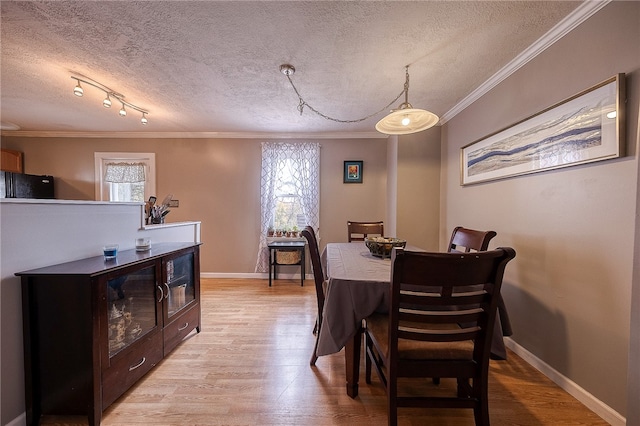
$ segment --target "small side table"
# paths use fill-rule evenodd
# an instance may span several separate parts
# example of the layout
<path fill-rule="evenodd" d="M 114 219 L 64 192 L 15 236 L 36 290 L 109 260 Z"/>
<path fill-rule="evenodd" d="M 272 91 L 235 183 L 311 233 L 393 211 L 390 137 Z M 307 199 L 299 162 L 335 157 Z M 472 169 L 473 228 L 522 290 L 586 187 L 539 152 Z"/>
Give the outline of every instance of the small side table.
<path fill-rule="evenodd" d="M 277 279 L 277 265 L 287 265 L 292 266 L 297 265 L 301 265 L 301 286 L 304 286 L 305 268 L 305 249 L 306 243 L 303 241 L 274 241 L 267 244 L 269 251 L 269 286 L 272 286 L 272 269 L 273 271 L 273 280 Z M 296 263 L 277 263 L 277 255 L 276 251 L 285 252 L 300 252 L 300 261 Z"/>

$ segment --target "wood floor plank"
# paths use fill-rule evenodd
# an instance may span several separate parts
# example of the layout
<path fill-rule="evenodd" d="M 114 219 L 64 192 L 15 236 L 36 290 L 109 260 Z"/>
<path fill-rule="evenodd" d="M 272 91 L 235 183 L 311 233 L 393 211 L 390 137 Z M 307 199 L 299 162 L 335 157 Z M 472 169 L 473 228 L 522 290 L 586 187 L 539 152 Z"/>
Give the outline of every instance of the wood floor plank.
<path fill-rule="evenodd" d="M 298 280 L 276 280 L 270 288 L 265 280 L 239 279 L 202 279 L 202 331 L 191 335 L 139 382 L 105 411 L 102 424 L 112 426 L 155 425 L 221 425 L 302 426 L 347 425 L 382 426 L 387 424 L 387 418 L 384 391 L 375 377 L 369 386 L 364 381 L 364 362 L 362 362 L 359 397 L 354 400 L 346 396 L 343 353 L 320 357 L 314 369 L 308 365 L 315 338 L 312 333 L 316 310 L 314 289 L 311 280 L 301 287 Z M 507 361 L 491 361 L 491 372 L 489 388 L 491 421 L 493 425 L 607 425 L 607 423 L 510 351 Z M 472 412 L 468 410 L 437 410 L 399 409 L 400 426 L 434 425 L 443 426 L 466 426 L 474 424 Z M 86 417 L 45 416 L 41 425 L 87 425 Z M 442 390 L 449 385 L 443 379 Z"/>

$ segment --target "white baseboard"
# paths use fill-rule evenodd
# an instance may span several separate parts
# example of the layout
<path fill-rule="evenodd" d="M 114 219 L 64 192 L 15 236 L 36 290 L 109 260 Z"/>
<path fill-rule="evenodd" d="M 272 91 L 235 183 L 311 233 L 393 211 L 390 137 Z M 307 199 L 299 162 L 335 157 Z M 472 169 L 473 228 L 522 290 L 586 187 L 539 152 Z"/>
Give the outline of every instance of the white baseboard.
<path fill-rule="evenodd" d="M 524 348 L 516 343 L 511 338 L 505 337 L 505 345 L 524 360 L 551 380 L 564 390 L 571 395 L 604 420 L 613 426 L 624 426 L 627 420 L 617 412 L 571 380 L 566 377 Z"/>
<path fill-rule="evenodd" d="M 263 279 L 268 280 L 269 276 L 268 273 L 222 273 L 202 272 L 200 275 L 201 278 L 222 278 L 251 279 Z M 287 274 L 278 272 L 278 279 L 300 279 L 300 273 L 293 273 Z M 305 279 L 313 279 L 313 276 L 309 274 L 305 274 Z"/>
<path fill-rule="evenodd" d="M 26 413 L 22 413 L 22 414 L 11 421 L 4 426 L 26 426 Z"/>

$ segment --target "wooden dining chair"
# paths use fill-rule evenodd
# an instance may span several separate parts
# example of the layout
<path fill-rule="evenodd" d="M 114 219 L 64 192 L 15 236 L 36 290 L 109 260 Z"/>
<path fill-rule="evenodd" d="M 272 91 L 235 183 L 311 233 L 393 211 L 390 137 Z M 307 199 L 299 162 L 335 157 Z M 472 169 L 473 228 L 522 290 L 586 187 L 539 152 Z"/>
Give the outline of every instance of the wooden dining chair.
<path fill-rule="evenodd" d="M 317 354 L 318 342 L 321 328 L 325 296 L 324 295 L 325 280 L 321 262 L 320 254 L 315 232 L 311 226 L 306 226 L 301 233 L 303 237 L 307 240 L 308 244 L 312 268 L 314 277 L 317 303 L 317 317 L 313 332 L 316 336 L 316 339 L 312 355 L 310 361 L 310 365 L 314 366 L 317 360 Z"/>
<path fill-rule="evenodd" d="M 347 221 L 348 233 L 348 242 L 357 241 L 364 241 L 369 234 L 384 236 L 384 230 L 383 221 L 371 222 L 365 222 Z"/>
<path fill-rule="evenodd" d="M 392 257 L 390 310 L 388 314 L 374 314 L 366 319 L 365 333 L 366 347 L 366 382 L 371 384 L 371 370 L 374 366 L 387 393 L 388 425 L 393 426 L 397 424 L 398 407 L 451 408 L 473 408 L 476 425 L 489 425 L 488 393 L 488 372 L 491 340 L 495 322 L 497 303 L 506 264 L 516 256 L 512 247 L 474 253 L 434 253 L 405 251 L 395 248 Z M 435 389 L 422 380 L 408 393 L 398 386 L 398 379 L 403 378 L 403 386 L 414 378 L 455 378 L 457 386 L 447 395 L 442 394 L 446 390 L 439 386 L 435 394 L 429 392 Z M 426 393 L 418 393 L 419 388 Z"/>
<path fill-rule="evenodd" d="M 483 231 L 466 228 L 459 226 L 453 229 L 448 248 L 448 252 L 463 252 L 467 253 L 488 250 L 489 242 L 498 234 L 494 231 Z M 498 323 L 503 328 L 495 333 L 501 333 L 506 332 L 505 336 L 512 334 L 510 322 L 508 313 L 501 295 L 500 294 L 498 304 L 498 315 L 500 319 Z M 506 349 L 501 339 L 495 338 L 496 342 L 501 342 L 493 348 L 497 351 L 492 354 L 492 359 L 501 360 L 506 359 Z M 439 384 L 439 379 L 434 377 L 434 383 Z"/>
<path fill-rule="evenodd" d="M 447 251 L 455 252 L 487 251 L 490 240 L 498 234 L 494 231 L 483 231 L 475 230 L 458 226 L 453 230 Z"/>

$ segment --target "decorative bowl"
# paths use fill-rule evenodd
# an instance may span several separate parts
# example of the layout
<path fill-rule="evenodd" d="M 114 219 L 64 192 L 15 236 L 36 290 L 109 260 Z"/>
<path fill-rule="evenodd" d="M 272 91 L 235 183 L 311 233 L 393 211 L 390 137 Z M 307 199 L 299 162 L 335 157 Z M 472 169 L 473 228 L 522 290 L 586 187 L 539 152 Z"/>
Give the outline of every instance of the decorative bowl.
<path fill-rule="evenodd" d="M 372 255 L 375 256 L 384 258 L 389 256 L 390 258 L 393 247 L 398 247 L 405 248 L 406 244 L 406 240 L 399 239 L 390 237 L 368 237 L 365 239 L 365 243 Z"/>

